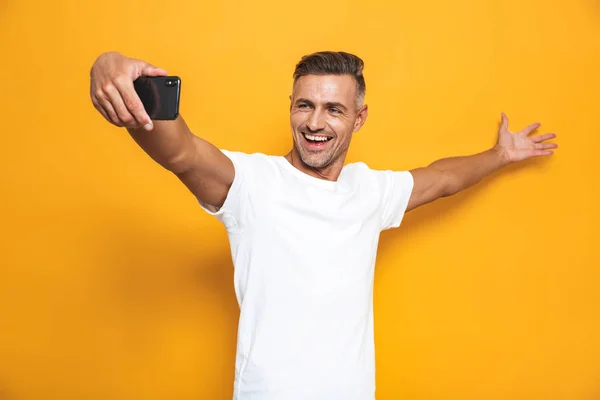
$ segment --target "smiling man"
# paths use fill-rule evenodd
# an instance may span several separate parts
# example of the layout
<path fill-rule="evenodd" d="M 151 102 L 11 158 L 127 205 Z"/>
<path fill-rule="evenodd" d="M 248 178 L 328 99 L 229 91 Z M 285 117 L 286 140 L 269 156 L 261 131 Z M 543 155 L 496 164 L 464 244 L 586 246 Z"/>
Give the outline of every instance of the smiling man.
<path fill-rule="evenodd" d="M 191 132 L 181 117 L 174 121 L 151 121 L 134 91 L 133 82 L 139 76 L 167 75 L 166 71 L 116 53 L 105 53 L 96 60 L 91 71 L 91 98 L 96 108 L 110 123 L 127 128 L 133 138 L 152 158 L 177 176 L 197 198 L 202 208 L 222 221 L 228 232 L 235 270 L 234 285 L 240 308 L 234 390 L 235 400 L 371 400 L 375 398 L 375 358 L 372 303 L 374 267 L 380 231 L 400 226 L 405 212 L 442 197 L 455 194 L 508 164 L 536 156 L 549 156 L 557 145 L 545 142 L 556 135 L 529 136 L 540 124 L 533 124 L 516 133 L 509 132 L 507 118 L 503 113 L 497 144 L 492 148 L 475 155 L 442 159 L 422 168 L 407 171 L 373 170 L 364 163 L 344 163 L 353 134 L 362 127 L 368 117 L 362 59 L 344 52 L 320 52 L 303 57 L 296 66 L 290 108 L 290 122 L 294 144 L 287 156 L 248 154 L 219 149 Z"/>

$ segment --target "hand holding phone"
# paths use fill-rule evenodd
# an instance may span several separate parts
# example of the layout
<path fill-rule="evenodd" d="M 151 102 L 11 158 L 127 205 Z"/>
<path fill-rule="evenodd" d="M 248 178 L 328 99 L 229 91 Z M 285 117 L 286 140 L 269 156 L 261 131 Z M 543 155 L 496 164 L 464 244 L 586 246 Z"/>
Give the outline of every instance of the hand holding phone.
<path fill-rule="evenodd" d="M 142 76 L 134 81 L 134 87 L 147 113 L 151 120 L 172 120 L 176 119 L 179 113 L 179 108 L 181 80 L 178 76 Z"/>
<path fill-rule="evenodd" d="M 115 126 L 133 129 L 143 128 L 147 130 L 153 130 L 152 120 L 168 119 L 176 119 L 179 113 L 179 101 L 181 81 L 178 77 L 169 77 L 167 72 L 144 61 L 128 57 L 116 52 L 108 52 L 100 55 L 94 63 L 90 72 L 90 94 L 93 105 L 104 118 Z"/>

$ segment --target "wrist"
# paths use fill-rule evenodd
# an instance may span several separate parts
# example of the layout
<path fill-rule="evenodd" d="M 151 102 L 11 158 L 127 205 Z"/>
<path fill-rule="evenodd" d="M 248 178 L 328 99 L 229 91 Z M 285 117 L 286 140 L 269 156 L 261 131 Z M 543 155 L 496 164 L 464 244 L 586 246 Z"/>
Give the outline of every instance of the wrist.
<path fill-rule="evenodd" d="M 503 167 L 511 163 L 510 157 L 507 152 L 505 148 L 497 144 L 491 149 L 491 150 L 497 158 L 501 167 Z"/>

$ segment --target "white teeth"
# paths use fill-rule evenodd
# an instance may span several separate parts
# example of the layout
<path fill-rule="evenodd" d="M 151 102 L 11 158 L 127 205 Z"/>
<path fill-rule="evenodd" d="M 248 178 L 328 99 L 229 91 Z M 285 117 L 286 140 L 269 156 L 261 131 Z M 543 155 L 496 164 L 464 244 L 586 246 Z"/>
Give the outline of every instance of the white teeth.
<path fill-rule="evenodd" d="M 328 137 L 322 136 L 316 136 L 305 134 L 305 137 L 310 140 L 317 141 L 324 141 L 328 140 Z"/>

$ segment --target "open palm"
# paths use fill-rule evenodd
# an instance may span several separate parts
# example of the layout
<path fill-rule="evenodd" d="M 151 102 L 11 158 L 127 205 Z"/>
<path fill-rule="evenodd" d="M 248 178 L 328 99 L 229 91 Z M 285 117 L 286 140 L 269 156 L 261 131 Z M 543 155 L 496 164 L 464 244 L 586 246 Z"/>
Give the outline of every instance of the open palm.
<path fill-rule="evenodd" d="M 530 137 L 529 135 L 542 125 L 539 123 L 534 123 L 530 125 L 518 132 L 512 133 L 508 128 L 508 117 L 503 113 L 501 113 L 502 121 L 499 129 L 498 142 L 496 146 L 503 151 L 509 162 L 515 162 L 538 156 L 549 156 L 553 154 L 552 149 L 559 147 L 554 143 L 543 143 L 557 136 L 553 133 Z"/>

